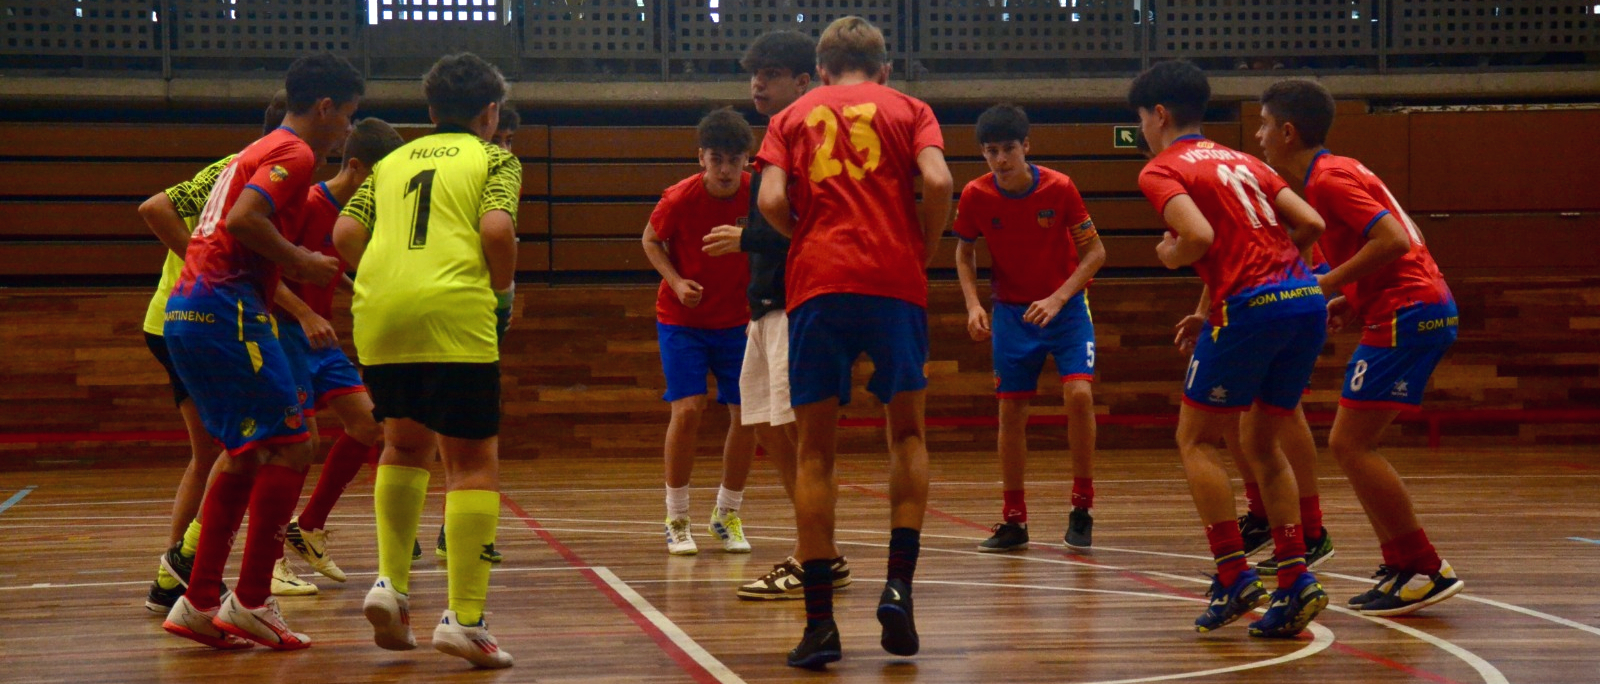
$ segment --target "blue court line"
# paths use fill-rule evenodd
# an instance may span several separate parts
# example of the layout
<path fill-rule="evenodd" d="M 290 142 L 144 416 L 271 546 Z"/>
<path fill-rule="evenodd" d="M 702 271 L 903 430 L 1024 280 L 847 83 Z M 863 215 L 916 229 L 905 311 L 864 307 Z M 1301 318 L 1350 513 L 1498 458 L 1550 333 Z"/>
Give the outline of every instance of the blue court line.
<path fill-rule="evenodd" d="M 35 486 L 27 486 L 3 502 L 0 502 L 0 513 L 2 513 L 23 499 L 37 487 Z"/>
<path fill-rule="evenodd" d="M 1600 544 L 1600 539 L 1592 539 L 1577 537 L 1569 537 L 1568 539 L 1573 541 L 1584 542 L 1594 544 Z M 3 510 L 3 507 L 0 507 L 0 510 Z"/>

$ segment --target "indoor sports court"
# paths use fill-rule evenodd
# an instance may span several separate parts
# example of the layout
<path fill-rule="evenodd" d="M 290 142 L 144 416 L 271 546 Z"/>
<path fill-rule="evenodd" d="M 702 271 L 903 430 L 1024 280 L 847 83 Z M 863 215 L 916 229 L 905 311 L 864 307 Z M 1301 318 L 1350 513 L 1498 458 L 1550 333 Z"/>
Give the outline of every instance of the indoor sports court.
<path fill-rule="evenodd" d="M 1600 188 L 1600 5 L 1573 0 L 1064 0 L 1036 3 L 929 0 L 0 0 L 0 531 L 10 543 L 0 563 L 0 681 L 889 682 L 1590 684 L 1599 681 L 1600 459 Z"/>

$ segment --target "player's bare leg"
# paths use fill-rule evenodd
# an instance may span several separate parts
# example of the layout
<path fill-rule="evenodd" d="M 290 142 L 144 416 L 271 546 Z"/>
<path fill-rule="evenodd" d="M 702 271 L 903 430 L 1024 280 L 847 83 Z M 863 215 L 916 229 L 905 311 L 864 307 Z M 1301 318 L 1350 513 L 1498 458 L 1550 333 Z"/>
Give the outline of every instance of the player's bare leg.
<path fill-rule="evenodd" d="M 671 416 L 665 440 L 664 459 L 667 516 L 665 525 L 669 553 L 676 555 L 694 555 L 698 550 L 690 531 L 689 516 L 689 487 L 694 461 L 697 437 L 707 401 L 707 395 L 701 394 L 671 401 Z"/>
<path fill-rule="evenodd" d="M 1064 402 L 1069 420 L 1067 432 L 1074 479 L 1071 501 L 1073 508 L 1069 516 L 1068 529 L 1063 539 L 1069 547 L 1082 550 L 1092 546 L 1093 519 L 1089 512 L 1093 505 L 1093 462 L 1097 433 L 1091 382 L 1077 378 L 1063 383 Z"/>

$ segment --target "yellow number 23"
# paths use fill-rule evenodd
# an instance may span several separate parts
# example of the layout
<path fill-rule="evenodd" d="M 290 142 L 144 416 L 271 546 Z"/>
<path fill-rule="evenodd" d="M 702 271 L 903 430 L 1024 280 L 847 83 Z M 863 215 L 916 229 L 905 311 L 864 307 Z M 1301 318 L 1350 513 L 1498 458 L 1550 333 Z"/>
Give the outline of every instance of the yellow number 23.
<path fill-rule="evenodd" d="M 865 161 L 859 166 L 849 159 L 835 159 L 840 123 L 839 118 L 828 106 L 820 105 L 813 109 L 804 120 L 807 127 L 823 126 L 824 141 L 816 150 L 809 171 L 811 182 L 818 183 L 847 171 L 852 180 L 860 180 L 879 166 L 882 154 L 881 140 L 871 126 L 871 122 L 877 111 L 875 103 L 862 103 L 843 108 L 844 117 L 850 121 L 849 137 L 851 146 L 865 157 Z"/>

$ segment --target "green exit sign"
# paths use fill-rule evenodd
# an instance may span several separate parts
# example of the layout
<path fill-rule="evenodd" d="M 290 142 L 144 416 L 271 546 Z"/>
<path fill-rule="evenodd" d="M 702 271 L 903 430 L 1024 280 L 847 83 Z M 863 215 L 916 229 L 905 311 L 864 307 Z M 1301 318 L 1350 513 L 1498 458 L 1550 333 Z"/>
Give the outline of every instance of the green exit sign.
<path fill-rule="evenodd" d="M 1114 148 L 1121 149 L 1137 149 L 1136 138 L 1139 126 L 1114 126 Z"/>

